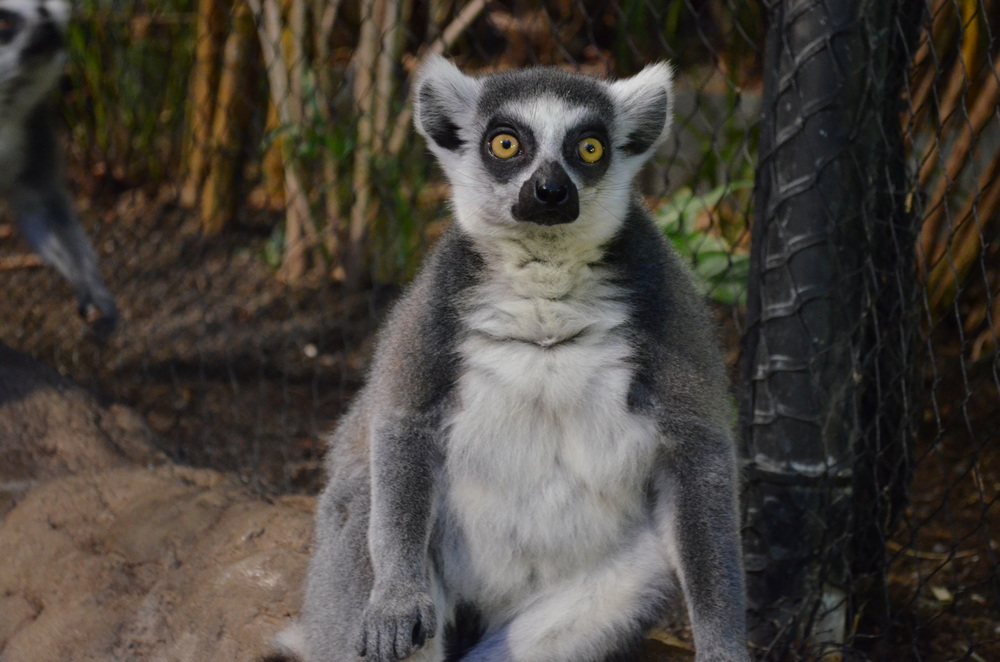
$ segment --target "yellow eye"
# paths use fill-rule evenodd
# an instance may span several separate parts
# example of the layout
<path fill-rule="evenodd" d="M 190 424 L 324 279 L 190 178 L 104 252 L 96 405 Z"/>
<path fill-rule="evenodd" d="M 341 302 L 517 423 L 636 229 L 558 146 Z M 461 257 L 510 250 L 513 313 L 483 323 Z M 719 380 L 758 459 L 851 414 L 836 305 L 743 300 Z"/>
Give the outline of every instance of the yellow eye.
<path fill-rule="evenodd" d="M 603 156 L 604 148 L 601 142 L 597 139 L 593 137 L 589 137 L 581 140 L 578 144 L 578 152 L 580 157 L 584 162 L 592 164 L 598 162 Z"/>
<path fill-rule="evenodd" d="M 500 133 L 493 137 L 490 142 L 490 150 L 492 154 L 501 159 L 508 159 L 516 155 L 520 150 L 519 140 L 514 136 L 508 133 Z"/>

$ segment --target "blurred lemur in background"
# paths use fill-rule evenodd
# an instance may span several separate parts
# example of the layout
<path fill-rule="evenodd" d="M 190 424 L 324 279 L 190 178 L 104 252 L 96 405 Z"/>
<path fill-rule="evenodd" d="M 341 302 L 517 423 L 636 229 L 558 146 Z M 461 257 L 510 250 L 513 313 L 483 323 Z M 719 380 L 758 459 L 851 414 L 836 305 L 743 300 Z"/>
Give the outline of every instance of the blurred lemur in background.
<path fill-rule="evenodd" d="M 75 214 L 65 185 L 61 154 L 53 121 L 50 96 L 59 79 L 66 60 L 65 38 L 69 9 L 65 0 L 0 0 L 0 197 L 7 202 L 17 224 L 35 251 L 69 281 L 75 290 L 80 314 L 92 320 L 92 328 L 99 337 L 106 338 L 116 325 L 118 313 L 114 298 L 107 290 L 98 269 L 96 256 Z"/>
<path fill-rule="evenodd" d="M 320 499 L 302 620 L 278 639 L 284 656 L 312 661 L 462 660 L 466 662 L 596 662 L 631 659 L 672 600 L 686 599 L 698 662 L 746 662 L 744 587 L 737 506 L 737 471 L 725 372 L 708 313 L 683 263 L 666 243 L 634 188 L 635 175 L 665 137 L 671 124 L 672 84 L 669 65 L 651 65 L 632 78 L 611 82 L 543 67 L 473 79 L 444 59 L 432 57 L 415 82 L 416 124 L 450 180 L 455 220 L 389 318 L 379 338 L 368 382 L 333 436 L 328 453 L 328 483 Z"/>

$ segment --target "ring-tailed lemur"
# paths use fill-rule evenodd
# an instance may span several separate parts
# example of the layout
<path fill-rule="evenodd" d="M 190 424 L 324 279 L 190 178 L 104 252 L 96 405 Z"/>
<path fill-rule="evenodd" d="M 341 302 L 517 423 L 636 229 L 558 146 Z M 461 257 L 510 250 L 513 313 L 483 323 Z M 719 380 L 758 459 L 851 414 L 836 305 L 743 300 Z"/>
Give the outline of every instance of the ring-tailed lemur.
<path fill-rule="evenodd" d="M 92 307 L 98 314 L 92 326 L 99 337 L 105 337 L 114 328 L 117 318 L 117 308 L 98 271 L 96 256 L 74 212 L 63 178 L 61 156 L 53 123 L 49 97 L 58 80 L 66 60 L 65 37 L 69 8 L 64 0 L 0 0 L 0 196 L 7 200 L 19 227 L 38 254 L 68 280 L 77 293 L 80 315 L 88 316 Z"/>
<path fill-rule="evenodd" d="M 381 332 L 369 381 L 330 441 L 327 486 L 321 497 L 300 625 L 297 656 L 316 661 L 461 660 L 468 662 L 571 662 L 629 660 L 670 600 L 685 596 L 699 662 L 745 661 L 744 588 L 736 498 L 736 465 L 725 374 L 706 309 L 679 258 L 665 243 L 632 186 L 636 174 L 668 132 L 671 114 L 671 70 L 665 63 L 648 67 L 633 78 L 612 82 L 540 68 L 473 79 L 437 56 L 422 68 L 416 86 L 416 123 L 450 179 L 455 220 Z"/>

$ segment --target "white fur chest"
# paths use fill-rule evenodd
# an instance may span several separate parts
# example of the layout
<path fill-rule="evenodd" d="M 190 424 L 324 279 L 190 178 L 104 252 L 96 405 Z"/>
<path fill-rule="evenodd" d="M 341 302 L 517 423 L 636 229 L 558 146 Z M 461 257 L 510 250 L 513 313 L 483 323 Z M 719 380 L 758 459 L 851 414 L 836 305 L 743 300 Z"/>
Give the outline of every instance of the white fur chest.
<path fill-rule="evenodd" d="M 454 534 L 444 544 L 445 577 L 464 577 L 463 585 L 451 587 L 485 609 L 501 609 L 525 591 L 552 584 L 601 560 L 628 536 L 627 529 L 643 518 L 645 486 L 658 439 L 654 422 L 628 411 L 627 396 L 633 370 L 628 362 L 632 352 L 624 331 L 629 311 L 618 290 L 609 282 L 607 268 L 590 266 L 583 257 L 571 263 L 517 259 L 493 270 L 488 281 L 474 292 L 463 317 L 467 330 L 459 346 L 463 361 L 456 408 L 449 420 L 445 515 Z"/>

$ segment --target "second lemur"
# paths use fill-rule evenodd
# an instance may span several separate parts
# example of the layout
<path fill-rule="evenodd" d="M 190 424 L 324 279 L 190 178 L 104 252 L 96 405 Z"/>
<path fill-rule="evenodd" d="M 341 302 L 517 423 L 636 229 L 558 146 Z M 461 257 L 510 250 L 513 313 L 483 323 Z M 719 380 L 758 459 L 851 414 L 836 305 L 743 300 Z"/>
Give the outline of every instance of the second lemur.
<path fill-rule="evenodd" d="M 75 213 L 65 184 L 61 152 L 50 98 L 66 62 L 66 38 L 70 8 L 66 0 L 0 0 L 0 196 L 8 205 L 18 226 L 34 250 L 75 288 L 79 313 L 91 321 L 91 328 L 99 339 L 106 339 L 116 326 L 119 315 L 116 303 L 101 277 L 96 255 Z"/>

